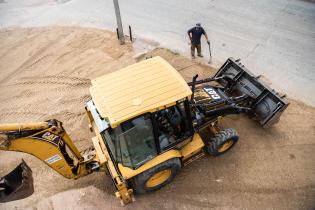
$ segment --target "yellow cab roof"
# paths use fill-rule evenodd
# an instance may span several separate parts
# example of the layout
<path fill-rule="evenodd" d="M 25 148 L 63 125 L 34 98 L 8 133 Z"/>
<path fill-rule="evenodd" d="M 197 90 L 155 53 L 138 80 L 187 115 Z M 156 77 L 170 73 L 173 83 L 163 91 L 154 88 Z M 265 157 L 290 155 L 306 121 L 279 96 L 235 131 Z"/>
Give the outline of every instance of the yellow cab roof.
<path fill-rule="evenodd" d="M 109 74 L 97 78 L 92 81 L 92 87 L 89 89 L 94 103 L 100 115 L 104 118 L 108 120 L 112 127 L 115 127 L 122 122 L 147 112 L 152 112 L 174 105 L 176 101 L 189 96 L 192 94 L 191 90 L 180 74 L 166 61 L 158 56 L 134 64 Z"/>

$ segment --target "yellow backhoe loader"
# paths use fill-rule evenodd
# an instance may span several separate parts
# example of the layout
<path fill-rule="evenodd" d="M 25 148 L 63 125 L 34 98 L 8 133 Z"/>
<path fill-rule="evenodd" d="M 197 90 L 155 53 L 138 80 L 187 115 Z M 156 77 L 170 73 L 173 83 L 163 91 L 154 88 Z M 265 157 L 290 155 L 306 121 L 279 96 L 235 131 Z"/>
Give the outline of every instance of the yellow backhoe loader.
<path fill-rule="evenodd" d="M 237 60 L 229 58 L 213 77 L 202 80 L 197 80 L 198 74 L 193 78 L 192 82 L 187 83 L 175 69 L 161 57 L 155 57 L 140 62 L 93 80 L 90 90 L 91 98 L 85 107 L 91 129 L 96 134 L 92 139 L 94 148 L 81 152 L 77 149 L 59 121 L 54 119 L 39 123 L 7 124 L 0 125 L 0 150 L 24 152 L 33 155 L 41 160 L 54 170 L 63 176 L 70 179 L 76 179 L 96 171 L 106 171 L 110 176 L 117 190 L 115 194 L 122 204 L 127 204 L 132 201 L 133 193 L 145 193 L 157 190 L 164 186 L 173 180 L 179 169 L 206 153 L 216 156 L 224 153 L 233 147 L 240 137 L 233 128 L 221 128 L 220 120 L 224 115 L 244 113 L 256 120 L 264 127 L 269 127 L 278 121 L 281 114 L 289 104 L 284 97 L 262 83 L 259 78 L 254 76 Z M 0 201 L 4 202 L 27 197 L 33 193 L 31 170 L 23 161 L 15 170 L 0 179 Z M 201 138 L 200 131 L 207 130 L 209 136 Z"/>

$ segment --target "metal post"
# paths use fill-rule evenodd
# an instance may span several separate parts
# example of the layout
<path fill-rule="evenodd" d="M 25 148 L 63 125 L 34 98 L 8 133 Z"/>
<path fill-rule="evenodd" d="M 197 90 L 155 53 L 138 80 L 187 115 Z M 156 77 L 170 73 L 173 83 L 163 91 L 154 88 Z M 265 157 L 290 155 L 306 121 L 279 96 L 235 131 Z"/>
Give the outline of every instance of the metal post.
<path fill-rule="evenodd" d="M 130 41 L 132 42 L 133 41 L 132 32 L 131 26 L 129 24 L 129 33 Z"/>
<path fill-rule="evenodd" d="M 119 39 L 119 35 L 118 28 L 116 28 L 117 39 Z"/>
<path fill-rule="evenodd" d="M 113 0 L 115 11 L 117 24 L 119 37 L 120 43 L 121 45 L 125 44 L 125 36 L 124 38 L 122 23 L 120 13 L 119 5 L 118 0 Z"/>

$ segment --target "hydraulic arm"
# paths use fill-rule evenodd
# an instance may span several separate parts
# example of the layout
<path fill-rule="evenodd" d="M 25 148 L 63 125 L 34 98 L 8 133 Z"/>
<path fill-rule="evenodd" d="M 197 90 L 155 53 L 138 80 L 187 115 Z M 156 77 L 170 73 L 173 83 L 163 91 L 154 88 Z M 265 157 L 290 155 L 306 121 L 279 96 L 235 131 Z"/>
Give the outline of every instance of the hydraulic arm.
<path fill-rule="evenodd" d="M 99 170 L 99 160 L 94 150 L 87 150 L 81 154 L 74 144 L 69 136 L 64 129 L 61 122 L 56 120 L 51 120 L 44 122 L 16 124 L 4 124 L 0 125 L 0 150 L 13 151 L 21 152 L 31 154 L 44 162 L 54 170 L 66 178 L 75 179 L 91 173 L 95 170 Z M 0 179 L 0 202 L 6 202 L 27 197 L 32 194 L 34 190 L 33 185 L 32 171 L 23 160 L 23 162 L 7 175 L 1 178 Z"/>
<path fill-rule="evenodd" d="M 97 167 L 97 158 L 93 150 L 89 150 L 87 154 L 81 154 L 73 143 L 71 139 L 62 126 L 62 123 L 56 120 L 50 120 L 46 122 L 19 124 L 8 124 L 0 125 L 0 150 L 15 151 L 31 154 L 44 162 L 50 167 L 66 178 L 71 178 L 75 179 L 90 173 Z"/>

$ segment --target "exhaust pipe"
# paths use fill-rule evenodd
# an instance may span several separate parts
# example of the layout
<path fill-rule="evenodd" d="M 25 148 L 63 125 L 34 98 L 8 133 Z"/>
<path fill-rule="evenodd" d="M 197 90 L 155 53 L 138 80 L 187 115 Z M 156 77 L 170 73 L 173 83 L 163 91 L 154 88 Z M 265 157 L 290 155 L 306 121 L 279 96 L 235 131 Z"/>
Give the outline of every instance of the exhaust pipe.
<path fill-rule="evenodd" d="M 33 183 L 32 171 L 23 159 L 22 161 L 15 169 L 5 176 L 1 178 L 0 179 L 0 203 L 2 203 L 21 199 L 25 198 L 33 194 L 34 190 Z"/>

